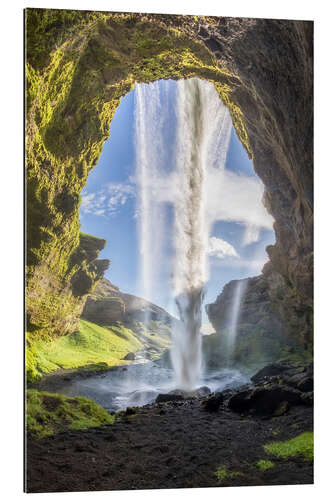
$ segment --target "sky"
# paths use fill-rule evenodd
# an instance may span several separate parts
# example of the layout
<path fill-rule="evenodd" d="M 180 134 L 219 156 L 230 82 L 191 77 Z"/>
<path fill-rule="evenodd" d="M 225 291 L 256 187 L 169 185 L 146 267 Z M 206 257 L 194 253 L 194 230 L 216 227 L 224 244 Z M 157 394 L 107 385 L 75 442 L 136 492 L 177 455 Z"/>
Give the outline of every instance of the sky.
<path fill-rule="evenodd" d="M 140 285 L 139 234 L 138 227 L 136 169 L 136 154 L 135 89 L 123 97 L 110 126 L 110 137 L 105 143 L 97 165 L 91 172 L 83 192 L 80 213 L 81 231 L 106 239 L 107 243 L 105 248 L 100 254 L 100 258 L 108 258 L 111 262 L 110 267 L 104 275 L 124 292 L 140 296 L 142 292 Z M 223 176 L 217 169 L 213 169 L 216 174 L 208 178 L 208 209 L 212 223 L 208 247 L 209 278 L 207 283 L 204 304 L 214 302 L 224 285 L 231 280 L 244 278 L 260 274 L 262 267 L 268 259 L 265 247 L 276 242 L 272 227 L 273 219 L 267 213 L 260 201 L 263 190 L 262 184 L 254 172 L 252 164 L 232 127 Z M 161 111 L 169 109 L 164 118 L 164 145 L 167 154 L 172 145 L 175 118 L 171 111 L 177 83 L 160 81 L 153 84 L 159 88 Z M 175 315 L 174 304 L 170 294 L 168 278 L 172 249 L 166 248 L 160 264 L 162 271 L 159 281 L 158 292 L 154 294 L 153 302 Z M 202 322 L 208 322 L 205 311 Z M 164 246 L 168 246 L 168 238 L 164 238 Z"/>

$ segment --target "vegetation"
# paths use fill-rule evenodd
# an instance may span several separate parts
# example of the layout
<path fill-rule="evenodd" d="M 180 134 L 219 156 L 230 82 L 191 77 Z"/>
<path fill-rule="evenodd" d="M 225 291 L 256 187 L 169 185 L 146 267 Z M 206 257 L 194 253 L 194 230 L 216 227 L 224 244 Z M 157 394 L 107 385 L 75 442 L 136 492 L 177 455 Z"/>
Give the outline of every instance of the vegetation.
<path fill-rule="evenodd" d="M 216 470 L 215 474 L 219 481 L 220 482 L 222 482 L 228 479 L 232 479 L 238 476 L 242 475 L 242 473 L 238 472 L 232 472 L 228 470 L 226 466 L 221 466 Z"/>
<path fill-rule="evenodd" d="M 294 438 L 287 441 L 275 442 L 265 445 L 264 448 L 266 452 L 280 458 L 286 459 L 286 458 L 298 456 L 303 456 L 304 459 L 308 461 L 313 461 L 314 451 L 313 432 L 305 432 Z"/>
<path fill-rule="evenodd" d="M 27 378 L 30 383 L 40 378 L 43 373 L 50 373 L 61 368 L 66 369 L 73 369 L 85 367 L 87 369 L 104 369 L 109 367 L 128 363 L 122 359 L 130 352 L 135 352 L 143 346 L 133 332 L 120 323 L 107 327 L 102 327 L 84 320 L 80 320 L 80 327 L 79 331 L 72 334 L 61 337 L 52 341 L 36 340 L 32 340 L 26 351 L 26 356 Z"/>
<path fill-rule="evenodd" d="M 261 471 L 265 471 L 269 469 L 274 467 L 274 463 L 269 460 L 262 460 L 264 459 L 257 461 L 256 465 Z"/>
<path fill-rule="evenodd" d="M 26 422 L 27 432 L 39 439 L 56 433 L 66 429 L 82 429 L 90 427 L 96 427 L 102 425 L 114 423 L 114 416 L 109 415 L 107 411 L 89 399 L 82 397 L 67 397 L 62 395 L 43 392 L 39 392 L 35 390 L 27 390 Z"/>

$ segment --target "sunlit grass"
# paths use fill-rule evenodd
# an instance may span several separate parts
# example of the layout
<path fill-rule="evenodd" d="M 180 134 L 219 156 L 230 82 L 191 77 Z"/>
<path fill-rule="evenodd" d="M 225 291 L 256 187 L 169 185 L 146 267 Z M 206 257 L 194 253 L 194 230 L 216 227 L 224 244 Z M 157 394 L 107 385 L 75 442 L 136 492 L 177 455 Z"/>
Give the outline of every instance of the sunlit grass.
<path fill-rule="evenodd" d="M 215 474 L 219 481 L 220 482 L 222 482 L 227 479 L 231 479 L 236 477 L 242 475 L 242 473 L 238 472 L 229 471 L 226 466 L 221 466 L 216 470 Z"/>
<path fill-rule="evenodd" d="M 27 364 L 28 380 L 32 381 L 36 379 L 43 373 L 50 373 L 61 368 L 64 369 L 72 369 L 90 366 L 96 368 L 100 368 L 120 365 L 127 363 L 122 359 L 130 352 L 135 352 L 142 348 L 142 344 L 137 338 L 132 331 L 120 323 L 115 325 L 102 327 L 93 323 L 84 320 L 80 320 L 80 328 L 78 332 L 58 338 L 50 342 L 42 341 L 33 341 L 27 351 Z"/>
<path fill-rule="evenodd" d="M 35 390 L 27 390 L 26 421 L 27 431 L 37 438 L 42 438 L 56 433 L 65 429 L 81 429 L 114 423 L 114 416 L 112 416 L 103 408 L 87 398 L 81 397 L 67 397 L 62 395 L 43 392 L 39 392 Z"/>
<path fill-rule="evenodd" d="M 261 471 L 265 471 L 273 467 L 274 467 L 274 463 L 269 460 L 259 460 L 256 464 L 256 465 Z"/>
<path fill-rule="evenodd" d="M 309 461 L 313 461 L 314 455 L 314 449 L 313 432 L 305 432 L 294 438 L 287 441 L 274 442 L 263 446 L 266 452 L 280 458 L 284 458 L 294 457 L 299 455 L 303 456 L 305 460 Z"/>

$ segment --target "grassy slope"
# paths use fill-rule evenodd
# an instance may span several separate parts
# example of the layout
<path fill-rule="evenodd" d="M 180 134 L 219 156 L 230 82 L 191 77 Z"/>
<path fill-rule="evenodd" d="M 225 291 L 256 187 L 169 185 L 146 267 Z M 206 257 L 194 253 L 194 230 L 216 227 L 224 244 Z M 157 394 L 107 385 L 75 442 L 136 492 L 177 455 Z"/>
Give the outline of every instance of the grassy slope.
<path fill-rule="evenodd" d="M 102 326 L 80 319 L 80 328 L 78 332 L 49 341 L 29 339 L 30 344 L 26 351 L 26 364 L 28 381 L 33 382 L 46 373 L 50 373 L 60 369 L 74 369 L 79 368 L 100 369 L 129 363 L 123 359 L 129 352 L 135 352 L 145 348 L 150 354 L 151 358 L 159 357 L 162 351 L 169 346 L 168 327 L 152 321 L 149 331 L 143 330 L 139 333 L 127 328 L 121 322 L 111 326 Z"/>
<path fill-rule="evenodd" d="M 44 392 L 39 392 L 35 390 L 27 390 L 27 404 L 26 421 L 27 431 L 37 438 L 41 438 L 66 429 L 81 429 L 114 423 L 114 417 L 108 414 L 106 410 L 89 399 L 82 397 L 78 397 L 72 398 L 61 395 Z"/>
<path fill-rule="evenodd" d="M 107 327 L 102 327 L 84 320 L 80 320 L 80 330 L 76 333 L 61 337 L 50 342 L 41 341 L 33 341 L 27 351 L 27 371 L 28 381 L 32 381 L 40 377 L 42 373 L 50 373 L 60 368 L 67 369 L 73 369 L 85 366 L 98 367 L 98 363 L 107 366 L 113 366 L 127 363 L 122 359 L 130 352 L 135 352 L 143 346 L 132 331 L 120 324 Z"/>

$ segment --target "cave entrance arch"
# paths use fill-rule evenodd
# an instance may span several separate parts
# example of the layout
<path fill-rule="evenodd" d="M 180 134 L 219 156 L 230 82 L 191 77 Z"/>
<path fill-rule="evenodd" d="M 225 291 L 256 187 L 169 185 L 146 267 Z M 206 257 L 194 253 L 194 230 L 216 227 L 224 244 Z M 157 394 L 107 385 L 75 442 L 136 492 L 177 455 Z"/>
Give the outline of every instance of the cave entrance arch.
<path fill-rule="evenodd" d="M 149 82 L 164 78 L 181 78 L 196 77 L 212 81 L 230 111 L 234 126 L 242 143 L 253 159 L 255 169 L 266 186 L 265 203 L 275 220 L 276 245 L 269 249 L 272 268 L 284 278 L 286 287 L 306 306 L 312 307 L 312 274 L 308 272 L 312 262 L 312 60 L 312 22 L 175 16 L 101 13 L 27 9 L 27 142 L 26 151 L 27 179 L 27 304 L 28 327 L 31 331 L 58 334 L 73 332 L 88 289 L 101 274 L 106 264 L 95 260 L 102 242 L 80 241 L 78 211 L 81 192 L 90 169 L 96 164 L 113 115 L 121 97 L 130 90 L 134 82 Z M 80 275 L 87 283 L 83 290 L 75 290 L 75 280 Z M 294 256 L 291 264 L 289 254 Z"/>

